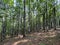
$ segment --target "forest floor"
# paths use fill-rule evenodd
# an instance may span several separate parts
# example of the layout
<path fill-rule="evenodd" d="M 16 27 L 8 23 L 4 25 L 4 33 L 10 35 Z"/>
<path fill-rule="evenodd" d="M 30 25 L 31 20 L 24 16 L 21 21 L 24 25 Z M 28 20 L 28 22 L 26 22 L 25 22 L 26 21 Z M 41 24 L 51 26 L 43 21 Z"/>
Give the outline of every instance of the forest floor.
<path fill-rule="evenodd" d="M 27 34 L 25 38 L 21 38 L 23 37 L 19 35 L 18 37 L 11 38 L 0 44 L 3 45 L 60 45 L 60 31 L 59 30 L 57 31 L 51 30 L 48 32 L 37 32 L 29 34 Z"/>

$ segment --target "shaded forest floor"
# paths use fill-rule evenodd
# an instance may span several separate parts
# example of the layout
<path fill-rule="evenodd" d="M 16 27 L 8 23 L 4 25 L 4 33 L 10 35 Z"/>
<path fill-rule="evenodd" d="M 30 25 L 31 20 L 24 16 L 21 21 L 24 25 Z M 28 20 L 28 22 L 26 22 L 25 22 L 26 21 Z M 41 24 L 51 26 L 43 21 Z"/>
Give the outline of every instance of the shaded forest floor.
<path fill-rule="evenodd" d="M 6 40 L 2 43 L 0 44 L 3 45 L 60 45 L 60 31 L 59 30 L 55 31 L 51 30 L 48 32 L 37 32 L 29 34 L 27 34 L 25 38 L 21 38 L 23 37 L 19 35 L 18 37 L 11 38 L 7 40 Z"/>

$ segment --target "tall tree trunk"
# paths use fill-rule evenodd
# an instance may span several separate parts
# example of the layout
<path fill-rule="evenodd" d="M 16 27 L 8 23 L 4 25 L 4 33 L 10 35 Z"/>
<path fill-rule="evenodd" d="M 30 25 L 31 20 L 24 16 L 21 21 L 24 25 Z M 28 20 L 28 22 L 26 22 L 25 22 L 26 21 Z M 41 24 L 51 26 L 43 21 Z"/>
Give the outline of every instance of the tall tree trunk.
<path fill-rule="evenodd" d="M 2 26 L 1 37 L 1 41 L 3 41 L 6 37 L 6 17 L 3 17 L 2 22 Z"/>
<path fill-rule="evenodd" d="M 49 19 L 47 20 L 49 20 L 48 24 L 49 22 L 48 26 L 49 24 L 49 31 L 51 28 L 51 12 L 49 15 Z"/>
<path fill-rule="evenodd" d="M 53 16 L 54 26 L 54 30 L 56 30 L 56 8 L 54 6 L 53 11 Z"/>
<path fill-rule="evenodd" d="M 23 37 L 25 37 L 25 29 L 26 31 L 25 26 L 25 20 L 26 14 L 25 10 L 26 6 L 25 8 L 25 1 L 27 0 L 24 0 L 24 11 L 23 22 L 24 26 L 23 24 L 23 30 L 22 34 L 23 32 Z"/>
<path fill-rule="evenodd" d="M 43 15 L 43 29 L 45 33 L 45 12 Z"/>
<path fill-rule="evenodd" d="M 46 29 L 48 32 L 48 12 L 47 7 L 48 9 L 47 4 L 47 0 L 46 1 Z"/>
<path fill-rule="evenodd" d="M 29 33 L 32 32 L 31 29 L 31 22 L 30 17 L 31 19 L 30 12 L 30 0 L 29 1 L 29 14 L 28 12 L 29 20 L 28 18 L 29 24 Z"/>

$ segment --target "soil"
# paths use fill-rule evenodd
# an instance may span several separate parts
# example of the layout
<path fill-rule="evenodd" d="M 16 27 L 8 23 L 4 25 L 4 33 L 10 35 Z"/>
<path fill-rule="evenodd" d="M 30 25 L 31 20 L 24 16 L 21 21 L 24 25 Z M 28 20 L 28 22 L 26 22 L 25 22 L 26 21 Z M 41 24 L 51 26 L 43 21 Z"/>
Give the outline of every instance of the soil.
<path fill-rule="evenodd" d="M 5 40 L 4 42 L 0 43 L 0 45 L 60 45 L 60 31 L 59 30 L 57 31 L 52 31 L 54 30 L 47 32 L 37 32 L 29 34 L 26 34 L 26 37 L 22 38 L 23 36 L 22 35 L 18 35 L 18 37 L 10 38 Z"/>

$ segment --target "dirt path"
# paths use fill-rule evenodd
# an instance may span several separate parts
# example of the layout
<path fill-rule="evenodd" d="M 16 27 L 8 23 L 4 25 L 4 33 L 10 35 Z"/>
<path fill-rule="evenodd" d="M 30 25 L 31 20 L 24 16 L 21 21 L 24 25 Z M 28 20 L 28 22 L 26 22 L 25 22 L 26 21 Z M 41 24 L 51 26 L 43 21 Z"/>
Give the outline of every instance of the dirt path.
<path fill-rule="evenodd" d="M 23 36 L 18 35 L 20 36 L 13 38 L 9 39 L 3 43 L 1 44 L 4 45 L 60 45 L 60 39 L 59 41 L 60 37 L 57 41 L 56 37 L 57 33 L 56 31 L 52 31 L 48 32 L 44 32 L 46 33 L 42 32 L 38 32 L 40 33 L 34 32 L 36 33 L 29 34 L 24 38 L 19 38 Z M 55 42 L 56 42 L 56 43 L 55 44 Z"/>

